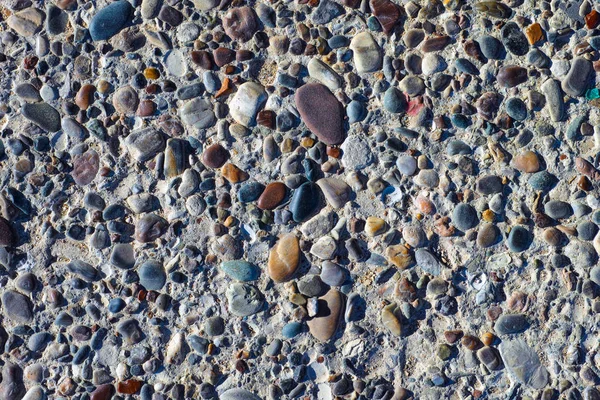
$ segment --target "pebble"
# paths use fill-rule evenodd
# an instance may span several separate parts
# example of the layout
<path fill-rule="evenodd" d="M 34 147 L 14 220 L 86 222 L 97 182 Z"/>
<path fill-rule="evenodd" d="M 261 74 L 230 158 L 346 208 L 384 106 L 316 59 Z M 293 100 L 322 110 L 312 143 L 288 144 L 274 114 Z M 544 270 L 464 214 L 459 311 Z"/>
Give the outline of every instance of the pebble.
<path fill-rule="evenodd" d="M 231 116 L 238 123 L 247 127 L 254 125 L 256 122 L 256 116 L 259 110 L 265 102 L 267 97 L 263 87 L 259 84 L 252 82 L 246 82 L 239 87 L 235 95 L 229 105 Z"/>
<path fill-rule="evenodd" d="M 13 290 L 6 290 L 2 296 L 2 302 L 5 314 L 9 319 L 17 323 L 23 324 L 28 323 L 33 320 L 34 316 L 31 304 L 27 297 L 20 293 Z"/>
<path fill-rule="evenodd" d="M 592 63 L 583 57 L 577 57 L 572 61 L 570 70 L 564 79 L 563 79 L 561 87 L 566 94 L 573 97 L 577 97 L 583 95 L 585 91 L 589 86 L 589 77 L 593 70 Z"/>
<path fill-rule="evenodd" d="M 499 347 L 501 357 L 504 364 L 511 375 L 518 382 L 536 389 L 541 389 L 548 384 L 549 377 L 548 372 L 545 367 L 541 364 L 538 356 L 524 340 L 520 339 L 506 340 L 501 343 Z"/>
<path fill-rule="evenodd" d="M 260 275 L 260 269 L 253 264 L 243 260 L 233 260 L 221 263 L 220 268 L 231 278 L 241 282 L 247 282 L 254 281 L 258 279 Z"/>
<path fill-rule="evenodd" d="M 261 292 L 254 286 L 242 283 L 233 283 L 227 288 L 226 295 L 229 311 L 236 316 L 244 317 L 258 313 L 263 308 L 264 298 Z"/>
<path fill-rule="evenodd" d="M 374 72 L 380 69 L 382 65 L 382 59 L 381 50 L 371 34 L 367 32 L 361 32 L 354 36 L 350 44 L 350 48 L 354 54 L 354 62 L 358 73 L 363 73 Z"/>
<path fill-rule="evenodd" d="M 266 186 L 264 190 L 258 199 L 257 203 L 257 207 L 263 210 L 272 210 L 276 208 L 284 199 L 286 197 L 287 191 L 285 184 L 278 182 L 272 182 Z"/>
<path fill-rule="evenodd" d="M 27 103 L 22 105 L 21 112 L 23 116 L 44 130 L 51 133 L 59 131 L 61 128 L 61 121 L 60 114 L 51 106 L 46 103 L 37 103 L 29 104 Z"/>
<path fill-rule="evenodd" d="M 462 231 L 466 231 L 477 226 L 478 222 L 479 222 L 476 210 L 469 204 L 461 203 L 456 206 L 452 214 L 452 219 L 453 223 L 456 227 Z"/>
<path fill-rule="evenodd" d="M 107 40 L 120 32 L 130 19 L 133 13 L 133 9 L 129 2 L 125 0 L 118 0 L 106 6 L 100 10 L 94 15 L 89 24 L 89 32 L 92 40 L 97 41 Z"/>
<path fill-rule="evenodd" d="M 335 334 L 338 328 L 340 318 L 343 312 L 344 298 L 340 292 L 334 289 L 330 289 L 325 295 L 319 298 L 319 302 L 323 302 L 323 307 L 319 309 L 319 313 L 311 319 L 307 321 L 309 332 L 318 340 L 322 342 L 329 341 Z"/>
<path fill-rule="evenodd" d="M 141 265 L 138 272 L 140 280 L 140 284 L 148 290 L 160 290 L 165 285 L 167 276 L 163 266 L 159 261 L 153 260 L 148 260 Z"/>
<path fill-rule="evenodd" d="M 524 251 L 529 247 L 531 242 L 531 238 L 529 233 L 527 229 L 521 226 L 514 226 L 511 230 L 507 238 L 507 245 L 510 251 L 515 252 L 520 252 Z"/>
<path fill-rule="evenodd" d="M 320 188 L 326 200 L 331 207 L 338 209 L 342 208 L 351 198 L 352 190 L 348 184 L 341 180 L 336 178 L 322 178 L 316 182 Z"/>
<path fill-rule="evenodd" d="M 269 254 L 268 265 L 268 273 L 272 280 L 276 282 L 284 282 L 290 280 L 294 275 L 299 266 L 300 254 L 300 249 L 298 239 L 292 234 L 286 234 L 281 236 L 275 245 L 271 250 Z"/>
<path fill-rule="evenodd" d="M 526 55 L 529 49 L 529 44 L 527 39 L 521 28 L 517 24 L 513 22 L 509 22 L 504 25 L 501 31 L 502 42 L 507 50 L 511 53 L 516 56 L 522 56 Z"/>
<path fill-rule="evenodd" d="M 525 314 L 504 314 L 499 317 L 496 321 L 494 327 L 495 332 L 500 335 L 514 334 L 522 332 L 527 329 L 529 325 L 526 318 Z"/>
<path fill-rule="evenodd" d="M 310 83 L 304 85 L 296 91 L 295 102 L 301 117 L 309 129 L 324 143 L 330 145 L 341 144 L 344 140 L 344 133 L 342 121 L 342 106 L 325 85 L 314 83 Z"/>
<path fill-rule="evenodd" d="M 30 8 L 26 8 L 8 16 L 7 21 L 8 26 L 12 29 L 19 35 L 26 37 L 30 37 L 36 34 L 42 27 L 45 16 L 44 12 L 38 9 L 32 7 Z"/>

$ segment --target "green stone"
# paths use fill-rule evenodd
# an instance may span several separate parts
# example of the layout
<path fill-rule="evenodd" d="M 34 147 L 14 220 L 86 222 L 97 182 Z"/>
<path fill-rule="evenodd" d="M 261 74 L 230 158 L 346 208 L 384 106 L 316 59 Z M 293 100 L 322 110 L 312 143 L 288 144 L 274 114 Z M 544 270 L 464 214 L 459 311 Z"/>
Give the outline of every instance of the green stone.
<path fill-rule="evenodd" d="M 592 88 L 587 90 L 585 96 L 587 100 L 594 100 L 600 98 L 600 90 L 597 88 Z"/>
<path fill-rule="evenodd" d="M 448 360 L 451 356 L 452 352 L 452 348 L 450 345 L 446 344 L 441 344 L 438 348 L 437 353 L 438 357 L 442 360 Z"/>

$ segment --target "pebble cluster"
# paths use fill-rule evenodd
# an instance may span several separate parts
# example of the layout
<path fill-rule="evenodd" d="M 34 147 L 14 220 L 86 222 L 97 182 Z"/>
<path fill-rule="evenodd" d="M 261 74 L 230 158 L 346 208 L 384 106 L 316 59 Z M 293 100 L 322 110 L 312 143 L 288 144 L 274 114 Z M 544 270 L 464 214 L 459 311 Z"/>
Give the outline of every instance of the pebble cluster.
<path fill-rule="evenodd" d="M 600 400 L 600 88 L 600 3 L 593 0 L 115 0 L 0 0 L 0 368 L 0 400 L 173 400 L 196 399 L 247 400 L 303 399 L 414 400 L 461 399 Z"/>

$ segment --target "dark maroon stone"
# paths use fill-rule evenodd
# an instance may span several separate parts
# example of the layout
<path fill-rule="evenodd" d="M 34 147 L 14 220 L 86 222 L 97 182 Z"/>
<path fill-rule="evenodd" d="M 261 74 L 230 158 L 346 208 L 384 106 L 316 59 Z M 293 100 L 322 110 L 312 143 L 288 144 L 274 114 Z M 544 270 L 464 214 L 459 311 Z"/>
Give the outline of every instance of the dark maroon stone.
<path fill-rule="evenodd" d="M 0 247 L 12 246 L 14 244 L 15 238 L 13 230 L 9 222 L 5 218 L 0 217 Z"/>
<path fill-rule="evenodd" d="M 498 93 L 492 92 L 486 92 L 480 96 L 476 104 L 479 115 L 486 120 L 492 120 L 495 116 L 498 110 L 501 101 L 501 97 Z"/>
<path fill-rule="evenodd" d="M 99 170 L 99 156 L 97 152 L 93 150 L 89 150 L 84 153 L 75 156 L 73 160 L 73 170 L 71 174 L 77 185 L 84 186 L 92 182 Z"/>
<path fill-rule="evenodd" d="M 511 88 L 516 86 L 527 81 L 528 77 L 528 73 L 527 69 L 518 66 L 512 65 L 501 67 L 497 75 L 497 81 L 501 86 Z"/>
<path fill-rule="evenodd" d="M 301 87 L 296 91 L 295 98 L 296 105 L 303 121 L 310 130 L 324 143 L 328 145 L 333 145 L 342 143 L 344 139 L 342 106 L 337 99 L 326 86 L 318 83 L 309 83 Z"/>
<path fill-rule="evenodd" d="M 400 9 L 393 3 L 389 0 L 370 0 L 370 6 L 373 13 L 383 28 L 385 33 L 388 34 L 390 33 L 398 20 L 400 16 Z"/>
<path fill-rule="evenodd" d="M 223 19 L 223 26 L 227 35 L 234 39 L 245 42 L 251 39 L 258 28 L 258 21 L 255 12 L 248 6 L 231 9 Z"/>
<path fill-rule="evenodd" d="M 220 47 L 213 51 L 213 56 L 215 63 L 218 67 L 221 67 L 228 64 L 235 60 L 236 54 L 233 50 L 221 47 Z"/>
<path fill-rule="evenodd" d="M 202 156 L 202 160 L 205 165 L 212 168 L 219 168 L 223 166 L 228 160 L 230 155 L 228 151 L 223 147 L 219 144 L 214 144 L 206 148 Z"/>

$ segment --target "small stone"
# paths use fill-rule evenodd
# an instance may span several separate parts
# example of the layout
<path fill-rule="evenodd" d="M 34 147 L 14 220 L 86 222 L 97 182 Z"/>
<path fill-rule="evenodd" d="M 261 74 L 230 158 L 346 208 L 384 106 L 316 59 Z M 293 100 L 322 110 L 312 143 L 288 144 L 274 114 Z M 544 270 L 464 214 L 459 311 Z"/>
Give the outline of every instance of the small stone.
<path fill-rule="evenodd" d="M 513 252 L 521 252 L 529 248 L 531 242 L 531 238 L 529 233 L 527 229 L 521 226 L 514 226 L 511 230 L 508 236 L 507 241 L 507 245 L 509 249 Z"/>
<path fill-rule="evenodd" d="M 67 264 L 67 267 L 70 272 L 77 275 L 87 282 L 92 282 L 96 281 L 99 277 L 99 273 L 97 269 L 90 264 L 80 260 L 73 260 Z"/>
<path fill-rule="evenodd" d="M 305 182 L 296 189 L 293 194 L 290 203 L 289 208 L 292 213 L 293 218 L 295 222 L 303 222 L 309 217 L 317 211 L 320 205 L 320 191 L 317 185 L 311 182 Z"/>
<path fill-rule="evenodd" d="M 186 74 L 188 69 L 186 59 L 182 51 L 176 49 L 171 50 L 165 55 L 164 64 L 171 75 L 178 77 L 182 77 Z"/>
<path fill-rule="evenodd" d="M 311 58 L 307 66 L 310 77 L 318 81 L 329 88 L 329 90 L 334 91 L 341 87 L 342 79 L 339 74 L 326 64 L 320 60 L 316 58 Z"/>
<path fill-rule="evenodd" d="M 285 185 L 281 182 L 273 182 L 266 186 L 266 187 L 259 198 L 257 204 L 258 208 L 265 210 L 272 210 L 276 208 L 285 198 L 287 193 L 287 189 Z"/>
<path fill-rule="evenodd" d="M 335 96 L 324 85 L 315 83 L 310 83 L 304 85 L 296 91 L 295 100 L 298 110 L 303 121 L 310 130 L 324 143 L 328 145 L 333 145 L 338 144 L 344 141 L 343 118 L 343 108 Z"/>
<path fill-rule="evenodd" d="M 180 109 L 179 114 L 183 123 L 194 127 L 198 129 L 205 129 L 213 126 L 217 120 L 212 109 L 212 105 L 206 100 L 199 98 L 195 98 L 188 102 Z"/>
<path fill-rule="evenodd" d="M 484 364 L 488 370 L 492 371 L 497 369 L 500 365 L 500 359 L 496 352 L 496 350 L 489 346 L 485 346 L 477 351 L 477 357 L 480 361 L 480 362 Z"/>
<path fill-rule="evenodd" d="M 261 292 L 254 286 L 242 283 L 232 283 L 226 291 L 226 296 L 228 303 L 229 311 L 236 316 L 244 317 L 258 313 L 263 308 L 264 298 Z"/>
<path fill-rule="evenodd" d="M 244 181 L 248 179 L 248 174 L 233 164 L 227 162 L 221 169 L 221 175 L 231 183 L 238 183 Z"/>
<path fill-rule="evenodd" d="M 318 179 L 317 184 L 323 193 L 325 198 L 331 207 L 338 209 L 342 208 L 350 199 L 352 192 L 352 188 L 343 181 L 339 179 L 335 178 L 323 178 L 319 180 Z"/>
<path fill-rule="evenodd" d="M 140 280 L 140 284 L 148 290 L 160 290 L 165 285 L 166 281 L 166 273 L 163 266 L 159 261 L 153 260 L 149 260 L 144 262 L 139 269 L 138 273 Z"/>
<path fill-rule="evenodd" d="M 293 277 L 299 265 L 300 253 L 299 240 L 291 233 L 282 235 L 276 244 L 270 251 L 268 262 L 268 273 L 272 280 L 276 282 L 283 282 L 287 281 Z"/>
<path fill-rule="evenodd" d="M 595 73 L 591 62 L 582 57 L 577 57 L 572 61 L 570 70 L 562 82 L 562 88 L 564 92 L 570 96 L 575 97 L 582 96 L 590 85 L 591 78 L 592 74 L 595 78 Z"/>
<path fill-rule="evenodd" d="M 343 150 L 342 161 L 343 165 L 348 169 L 353 170 L 361 170 L 374 162 L 374 157 L 371 150 L 371 147 L 365 138 L 361 136 L 352 136 L 343 142 L 342 149 Z"/>
<path fill-rule="evenodd" d="M 496 244 L 500 235 L 500 231 L 498 227 L 491 223 L 487 223 L 482 225 L 478 231 L 476 241 L 478 246 L 482 248 L 487 248 Z"/>
<path fill-rule="evenodd" d="M 230 9 L 223 19 L 223 27 L 227 35 L 236 40 L 246 42 L 250 40 L 259 27 L 258 20 L 256 15 L 252 8 L 245 6 Z"/>
<path fill-rule="evenodd" d="M 13 290 L 6 290 L 2 296 L 2 303 L 6 316 L 11 320 L 19 324 L 24 324 L 30 322 L 34 317 L 31 304 L 27 297 Z"/>
<path fill-rule="evenodd" d="M 370 8 L 373 13 L 377 18 L 379 22 L 383 28 L 384 32 L 389 35 L 393 29 L 396 23 L 400 17 L 400 11 L 398 7 L 394 3 L 389 0 L 370 0 Z"/>
<path fill-rule="evenodd" d="M 111 253 L 110 260 L 111 264 L 118 268 L 123 269 L 128 269 L 132 268 L 135 264 L 135 256 L 133 248 L 130 244 L 126 243 L 118 243 L 114 245 Z"/>
<path fill-rule="evenodd" d="M 348 274 L 346 270 L 337 264 L 333 263 L 329 261 L 324 261 L 321 270 L 320 276 L 322 281 L 326 284 L 332 286 L 340 286 L 344 284 L 347 279 Z"/>
<path fill-rule="evenodd" d="M 386 247 L 385 255 L 387 260 L 398 268 L 402 270 L 406 269 L 413 265 L 414 265 L 415 261 L 409 250 L 406 246 L 402 244 L 394 245 Z"/>
<path fill-rule="evenodd" d="M 494 328 L 496 333 L 500 335 L 514 334 L 522 332 L 527 329 L 529 325 L 526 318 L 525 314 L 502 314 L 496 321 Z"/>
<path fill-rule="evenodd" d="M 266 93 L 260 84 L 252 82 L 246 82 L 238 87 L 238 91 L 229 103 L 230 113 L 233 119 L 240 124 L 249 127 L 256 124 L 256 116 L 259 110 L 267 99 Z"/>
<path fill-rule="evenodd" d="M 219 397 L 220 400 L 262 400 L 261 398 L 251 392 L 244 389 L 238 388 L 233 388 L 235 389 L 230 389 L 222 393 Z"/>
<path fill-rule="evenodd" d="M 54 133 L 61 129 L 61 118 L 59 113 L 51 106 L 46 103 L 24 103 L 21 108 L 21 112 L 23 116 L 41 128 L 48 132 Z"/>
<path fill-rule="evenodd" d="M 150 159 L 165 148 L 165 143 L 163 137 L 159 131 L 151 127 L 149 127 L 134 131 L 133 130 L 125 140 L 128 150 L 135 160 L 139 162 L 144 162 Z"/>
<path fill-rule="evenodd" d="M 139 103 L 139 99 L 137 93 L 134 88 L 130 86 L 126 86 L 117 90 L 113 96 L 113 105 L 116 111 L 123 114 L 130 114 L 134 113 L 137 109 Z"/>
<path fill-rule="evenodd" d="M 93 41 L 98 41 L 107 40 L 118 33 L 129 21 L 133 13 L 133 9 L 129 2 L 125 0 L 118 0 L 108 5 L 96 13 L 91 20 L 89 24 L 89 29 L 90 35 Z"/>
<path fill-rule="evenodd" d="M 401 336 L 403 331 L 403 327 L 401 321 L 401 313 L 400 308 L 395 302 L 384 307 L 381 313 L 381 320 L 384 327 L 386 327 L 389 332 L 396 336 Z"/>
<path fill-rule="evenodd" d="M 314 24 L 326 24 L 344 13 L 343 7 L 338 3 L 331 0 L 322 0 L 314 10 L 311 15 Z"/>
<path fill-rule="evenodd" d="M 511 53 L 517 56 L 523 56 L 528 53 L 529 48 L 529 44 L 527 39 L 525 35 L 522 31 L 520 27 L 514 22 L 509 22 L 504 25 L 501 31 L 502 41 L 507 50 Z"/>
<path fill-rule="evenodd" d="M 500 41 L 494 37 L 487 35 L 483 35 L 478 41 L 481 51 L 486 58 L 489 59 L 496 60 L 501 59 L 503 51 L 504 51 L 504 47 Z"/>
<path fill-rule="evenodd" d="M 528 346 L 524 340 L 519 339 L 513 340 L 503 340 L 499 347 L 501 356 L 505 366 L 511 375 L 519 382 L 536 389 L 541 389 L 547 385 L 549 380 L 548 372 L 545 367 L 541 364 L 538 356 L 533 349 Z"/>
<path fill-rule="evenodd" d="M 565 219 L 570 217 L 573 213 L 572 206 L 568 203 L 563 201 L 557 200 L 551 200 L 544 205 L 544 212 L 552 218 L 557 219 Z"/>
<path fill-rule="evenodd" d="M 136 225 L 135 232 L 135 236 L 136 240 L 142 243 L 148 243 L 154 241 L 163 235 L 166 231 L 169 225 L 167 221 L 155 214 L 146 214 L 139 219 Z"/>
<path fill-rule="evenodd" d="M 253 281 L 258 279 L 260 275 L 260 269 L 252 263 L 242 260 L 232 260 L 223 262 L 220 267 L 228 276 L 238 281 L 242 282 L 246 282 Z"/>
<path fill-rule="evenodd" d="M 415 253 L 415 259 L 418 266 L 425 272 L 430 274 L 434 276 L 439 276 L 441 272 L 442 266 L 438 259 L 428 250 L 420 248 Z"/>
<path fill-rule="evenodd" d="M 99 169 L 99 154 L 94 150 L 90 149 L 84 153 L 76 155 L 73 159 L 73 170 L 71 174 L 76 184 L 80 186 L 84 186 L 89 184 L 93 181 L 97 174 Z"/>
<path fill-rule="evenodd" d="M 35 8 L 26 8 L 7 17 L 7 25 L 21 36 L 30 37 L 34 35 L 41 29 L 45 16 L 44 12 Z"/>
<path fill-rule="evenodd" d="M 530 173 L 534 173 L 539 171 L 541 167 L 540 161 L 537 154 L 532 151 L 525 151 L 515 157 L 512 161 L 513 167 L 522 172 Z"/>
<path fill-rule="evenodd" d="M 322 342 L 326 342 L 332 338 L 337 330 L 340 318 L 341 317 L 344 305 L 344 299 L 342 294 L 338 290 L 332 289 L 319 299 L 319 311 L 317 315 L 311 319 L 307 321 L 310 333 L 317 339 Z"/>
<path fill-rule="evenodd" d="M 358 73 L 374 72 L 380 69 L 382 64 L 382 57 L 380 47 L 375 41 L 370 33 L 366 32 L 362 32 L 355 35 L 350 44 L 350 48 L 353 52 L 355 65 Z"/>
<path fill-rule="evenodd" d="M 462 231 L 466 231 L 474 227 L 479 223 L 478 218 L 476 210 L 470 205 L 464 203 L 460 203 L 455 207 L 452 215 L 452 219 L 453 223 L 456 227 Z"/>
<path fill-rule="evenodd" d="M 548 108 L 552 121 L 557 122 L 563 119 L 565 110 L 565 106 L 562 91 L 560 85 L 558 81 L 553 79 L 547 79 L 541 86 L 541 92 L 545 95 L 546 101 L 546 107 Z"/>
<path fill-rule="evenodd" d="M 518 66 L 512 65 L 507 65 L 509 66 L 504 66 L 499 69 L 497 76 L 498 83 L 502 86 L 509 88 L 515 87 L 516 86 L 527 81 L 528 77 L 527 69 Z"/>

